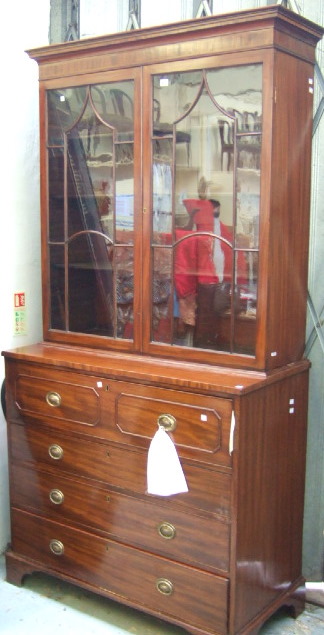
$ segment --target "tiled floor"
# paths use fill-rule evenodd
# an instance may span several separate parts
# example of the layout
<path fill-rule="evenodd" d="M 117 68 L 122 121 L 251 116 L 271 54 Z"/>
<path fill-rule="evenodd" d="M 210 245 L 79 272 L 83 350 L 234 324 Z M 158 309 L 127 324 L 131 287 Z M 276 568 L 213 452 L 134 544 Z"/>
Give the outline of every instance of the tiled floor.
<path fill-rule="evenodd" d="M 0 556 L 0 635 L 70 635 L 75 633 L 82 635 L 182 635 L 186 632 L 181 629 L 128 608 L 111 601 L 45 575 L 37 574 L 26 577 L 22 587 L 17 587 L 5 582 L 5 572 L 4 557 Z M 308 604 L 306 610 L 296 621 L 283 612 L 276 615 L 261 630 L 262 635 L 324 635 L 324 608 Z"/>

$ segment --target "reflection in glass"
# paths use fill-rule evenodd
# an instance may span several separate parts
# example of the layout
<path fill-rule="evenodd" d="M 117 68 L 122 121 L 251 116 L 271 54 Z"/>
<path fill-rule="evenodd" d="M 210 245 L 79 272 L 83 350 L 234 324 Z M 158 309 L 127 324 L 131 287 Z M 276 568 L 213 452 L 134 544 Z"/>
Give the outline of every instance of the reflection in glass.
<path fill-rule="evenodd" d="M 66 310 L 64 301 L 65 293 L 64 259 L 64 245 L 51 245 L 49 253 L 50 275 L 50 295 L 51 299 L 50 324 L 50 329 L 58 329 L 60 330 L 65 328 L 66 318 Z"/>
<path fill-rule="evenodd" d="M 68 296 L 69 330 L 75 332 L 104 334 L 113 335 L 113 315 L 112 311 L 113 301 L 113 284 L 112 269 L 104 236 L 86 232 L 72 238 L 69 244 L 68 255 Z"/>
<path fill-rule="evenodd" d="M 157 342 L 168 341 L 178 345 L 250 354 L 255 354 L 258 231 L 260 202 L 261 136 L 262 130 L 262 65 L 251 65 L 154 76 L 153 81 L 153 123 L 152 127 L 153 161 L 152 181 L 153 185 L 153 233 L 153 245 L 161 245 L 161 251 L 172 252 L 172 270 L 169 275 L 171 315 L 164 324 L 167 329 L 161 336 L 154 303 L 152 311 L 152 339 Z M 156 284 L 157 268 L 154 263 L 153 285 Z"/>
<path fill-rule="evenodd" d="M 168 139 L 153 140 L 153 178 L 152 176 L 153 200 L 152 208 L 153 214 L 153 232 L 155 233 L 155 241 L 162 242 L 164 233 L 170 233 L 172 228 L 172 141 Z"/>
<path fill-rule="evenodd" d="M 131 330 L 122 328 L 118 298 L 123 297 L 121 281 L 133 270 L 133 249 L 128 249 L 125 264 L 116 256 L 120 245 L 133 244 L 134 224 L 134 132 L 133 109 L 133 81 L 87 86 L 48 91 L 48 143 L 50 247 L 52 255 L 57 253 L 56 244 L 60 243 L 60 265 L 52 262 L 51 299 L 52 328 L 113 337 L 128 338 Z M 60 321 L 53 316 L 58 304 L 62 307 Z M 129 302 L 129 314 L 133 309 L 133 296 Z M 55 268 L 60 270 L 59 277 Z"/>
<path fill-rule="evenodd" d="M 83 86 L 79 87 L 69 88 L 47 91 L 48 109 L 48 145 L 53 146 L 63 145 L 64 141 L 64 131 L 70 128 L 79 117 L 83 109 L 86 97 L 86 87 Z"/>
<path fill-rule="evenodd" d="M 117 318 L 117 336 L 121 338 L 132 339 L 133 335 L 134 321 L 133 309 L 134 293 L 133 248 L 122 245 L 115 248 L 114 253 L 114 269 L 116 273 L 116 286 Z"/>
<path fill-rule="evenodd" d="M 155 339 L 160 342 L 171 343 L 172 313 L 172 287 L 171 283 L 172 267 L 172 252 L 170 248 L 157 248 L 154 249 L 153 258 L 153 274 L 152 297 L 152 325 Z"/>
<path fill-rule="evenodd" d="M 48 192 L 49 196 L 49 232 L 50 240 L 56 242 L 60 242 L 64 241 L 64 155 L 63 148 L 54 148 L 49 151 L 48 158 L 48 168 L 50 176 Z"/>

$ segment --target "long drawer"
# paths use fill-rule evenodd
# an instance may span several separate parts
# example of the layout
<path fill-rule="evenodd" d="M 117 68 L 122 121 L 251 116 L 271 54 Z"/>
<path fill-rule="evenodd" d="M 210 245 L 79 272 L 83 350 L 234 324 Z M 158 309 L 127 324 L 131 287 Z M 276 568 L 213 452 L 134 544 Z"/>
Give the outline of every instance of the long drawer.
<path fill-rule="evenodd" d="M 14 465 L 11 477 L 11 503 L 13 507 L 24 509 L 50 518 L 55 521 L 82 526 L 107 535 L 119 541 L 189 564 L 200 566 L 206 569 L 228 572 L 229 564 L 229 551 L 230 527 L 228 523 L 194 514 L 171 509 L 157 501 L 138 499 L 104 487 L 100 487 L 68 478 L 61 475 Z"/>
<path fill-rule="evenodd" d="M 48 469 L 58 475 L 70 474 L 79 479 L 89 479 L 143 496 L 146 492 L 146 478 L 147 452 L 136 448 L 97 441 L 65 435 L 56 431 L 31 425 L 10 424 L 9 433 L 11 459 L 18 464 L 24 464 L 37 469 Z M 205 511 L 224 519 L 230 519 L 231 487 L 231 475 L 214 468 L 198 466 L 183 460 L 183 467 L 189 489 L 187 493 L 166 497 L 169 506 L 174 506 L 185 509 Z"/>
<path fill-rule="evenodd" d="M 227 630 L 228 579 L 147 553 L 86 532 L 61 525 L 30 514 L 13 510 L 12 515 L 12 548 L 15 553 L 35 561 L 35 570 L 38 562 L 49 571 L 68 575 L 70 579 L 95 586 L 114 598 L 128 603 L 141 609 L 146 609 L 162 617 L 181 622 L 215 633 L 225 634 Z"/>
<path fill-rule="evenodd" d="M 20 422 L 25 421 L 34 421 L 63 430 L 85 434 L 146 449 L 155 433 L 159 424 L 164 424 L 166 419 L 173 422 L 171 434 L 180 456 L 194 461 L 231 467 L 231 456 L 229 450 L 229 444 L 232 408 L 232 400 L 212 396 L 150 386 L 79 374 L 71 371 L 38 368 L 21 362 L 17 367 L 14 382 L 14 404 L 10 404 L 10 419 Z"/>

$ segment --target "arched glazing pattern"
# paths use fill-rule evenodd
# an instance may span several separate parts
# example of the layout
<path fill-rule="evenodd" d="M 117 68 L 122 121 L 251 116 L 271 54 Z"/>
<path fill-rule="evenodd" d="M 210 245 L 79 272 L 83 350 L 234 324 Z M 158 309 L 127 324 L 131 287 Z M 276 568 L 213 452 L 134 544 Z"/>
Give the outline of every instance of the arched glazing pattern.
<path fill-rule="evenodd" d="M 152 181 L 152 306 L 151 341 L 177 345 L 255 355 L 259 231 L 262 112 L 262 65 L 245 65 L 235 67 L 156 75 L 153 79 L 152 130 L 152 152 L 153 158 Z"/>
<path fill-rule="evenodd" d="M 49 230 L 50 273 L 50 328 L 66 331 L 126 339 L 131 339 L 133 335 L 134 203 L 134 125 L 133 106 L 134 90 L 132 80 L 120 82 L 47 91 L 48 116 Z"/>

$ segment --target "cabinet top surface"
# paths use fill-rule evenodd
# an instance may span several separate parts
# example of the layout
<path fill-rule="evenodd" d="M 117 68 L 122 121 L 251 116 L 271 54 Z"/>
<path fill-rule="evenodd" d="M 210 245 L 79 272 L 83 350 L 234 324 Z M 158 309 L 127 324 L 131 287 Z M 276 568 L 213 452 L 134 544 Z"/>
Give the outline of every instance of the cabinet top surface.
<path fill-rule="evenodd" d="M 184 362 L 139 355 L 97 351 L 42 343 L 3 352 L 4 358 L 35 364 L 40 364 L 59 369 L 66 369 L 118 379 L 199 392 L 217 392 L 234 396 L 247 393 L 262 387 L 266 384 L 278 381 L 285 376 L 305 371 L 309 368 L 309 361 L 304 359 L 271 372 L 267 372 L 234 369 L 197 363 Z"/>
<path fill-rule="evenodd" d="M 180 22 L 105 35 L 51 45 L 28 50 L 28 54 L 40 64 L 58 60 L 62 57 L 73 56 L 84 53 L 88 54 L 113 51 L 125 46 L 131 49 L 149 47 L 157 43 L 162 39 L 168 39 L 170 43 L 181 40 L 195 40 L 218 35 L 224 32 L 237 31 L 249 29 L 249 31 L 266 26 L 286 31 L 298 39 L 304 39 L 315 46 L 323 35 L 324 29 L 311 21 L 281 6 L 273 5 L 267 7 L 263 7 L 201 18 L 186 20 Z"/>

